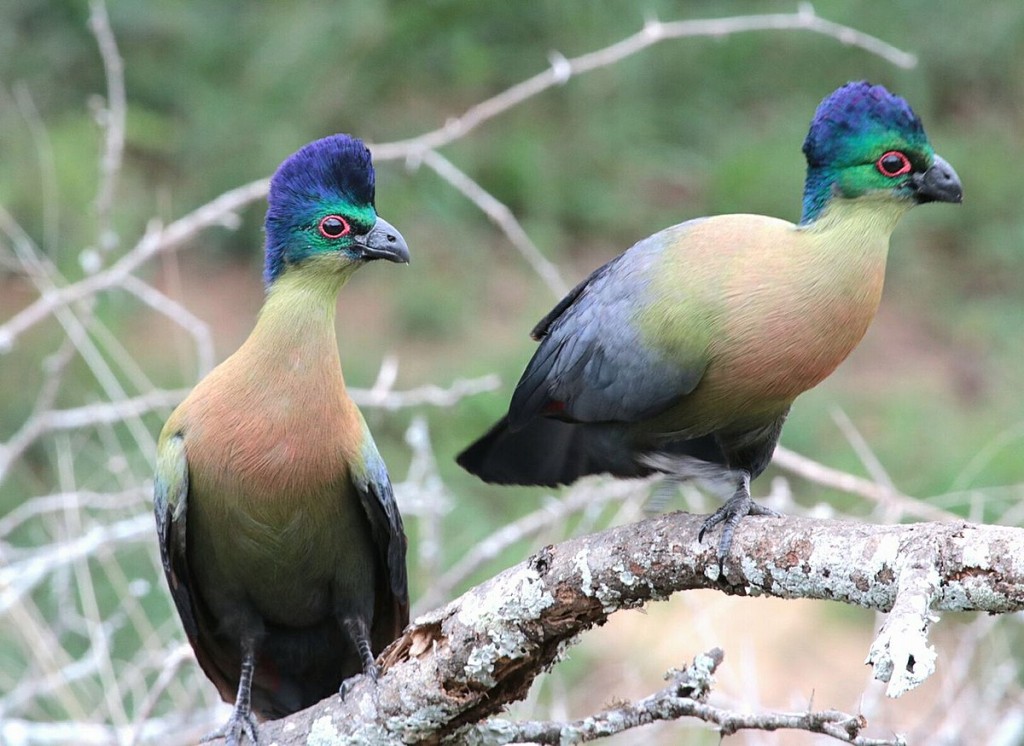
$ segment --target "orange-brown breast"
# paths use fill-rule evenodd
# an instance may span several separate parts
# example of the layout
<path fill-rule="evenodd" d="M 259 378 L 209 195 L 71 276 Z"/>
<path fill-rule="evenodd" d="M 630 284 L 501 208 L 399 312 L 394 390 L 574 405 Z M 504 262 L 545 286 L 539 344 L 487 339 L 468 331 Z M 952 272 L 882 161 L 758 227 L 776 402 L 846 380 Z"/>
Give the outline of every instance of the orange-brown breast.
<path fill-rule="evenodd" d="M 711 328 L 707 350 L 707 368 L 696 390 L 658 420 L 669 427 L 694 434 L 762 422 L 783 412 L 796 396 L 821 382 L 846 358 L 862 338 L 876 312 L 882 294 L 889 234 L 883 231 L 848 232 L 838 237 L 801 230 L 786 222 L 758 216 L 729 216 L 701 222 L 687 238 L 687 271 L 679 273 L 678 294 L 684 299 L 680 313 L 689 317 L 700 311 Z"/>
<path fill-rule="evenodd" d="M 360 457 L 363 421 L 345 389 L 333 337 L 319 345 L 297 334 L 288 347 L 275 347 L 273 355 L 264 354 L 265 345 L 249 342 L 202 381 L 175 414 L 174 426 L 183 432 L 190 477 L 188 527 L 189 554 L 202 591 L 213 588 L 221 598 L 244 595 L 271 621 L 298 626 L 312 623 L 331 611 L 326 607 L 338 567 L 348 566 L 347 555 L 372 556 L 368 529 L 360 530 L 367 520 L 349 479 L 349 463 Z M 214 607 L 219 601 L 203 593 Z"/>

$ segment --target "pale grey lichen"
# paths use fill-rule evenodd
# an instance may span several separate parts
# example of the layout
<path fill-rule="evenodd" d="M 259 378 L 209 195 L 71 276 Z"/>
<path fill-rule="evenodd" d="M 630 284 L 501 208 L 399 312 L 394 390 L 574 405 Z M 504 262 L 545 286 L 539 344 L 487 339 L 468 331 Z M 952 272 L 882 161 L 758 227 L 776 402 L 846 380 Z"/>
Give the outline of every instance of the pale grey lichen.
<path fill-rule="evenodd" d="M 699 675 L 700 679 L 708 683 L 708 689 L 713 681 L 713 673 L 719 662 L 711 655 L 706 652 L 695 655 L 691 669 L 694 673 Z"/>
<path fill-rule="evenodd" d="M 585 545 L 573 558 L 573 568 L 579 572 L 581 580 L 580 590 L 588 597 L 592 596 L 594 591 L 592 585 L 592 575 L 588 560 L 589 550 Z"/>
<path fill-rule="evenodd" d="M 998 607 L 1006 604 L 1005 594 L 1000 592 L 995 584 L 988 582 L 977 582 L 970 573 L 965 573 L 959 581 L 948 583 L 944 588 L 944 604 L 947 608 Z M 966 570 L 976 570 L 983 574 L 993 571 L 994 567 L 990 551 L 991 547 L 987 542 L 971 541 L 969 536 L 959 541 L 962 564 Z"/>
<path fill-rule="evenodd" d="M 716 581 L 722 576 L 722 568 L 716 563 L 710 562 L 705 565 L 703 572 L 704 574 L 709 580 Z"/>
<path fill-rule="evenodd" d="M 741 563 L 741 570 L 743 577 L 749 580 L 744 590 L 745 594 L 749 596 L 760 596 L 766 581 L 767 575 L 755 558 L 743 556 L 740 561 Z"/>
<path fill-rule="evenodd" d="M 874 679 L 887 682 L 886 693 L 888 697 L 896 698 L 915 688 L 935 672 L 937 652 L 927 641 L 927 626 L 937 618 L 929 616 L 922 620 L 902 619 L 893 624 L 887 623 L 871 646 L 866 662 L 874 667 Z M 927 625 L 923 629 L 921 623 Z"/>
<path fill-rule="evenodd" d="M 631 588 L 636 584 L 638 580 L 637 576 L 630 571 L 621 561 L 612 566 L 612 570 L 617 573 L 619 581 L 627 588 Z"/>
<path fill-rule="evenodd" d="M 886 575 L 896 576 L 895 563 L 900 545 L 890 537 L 879 537 L 878 541 L 869 545 L 862 557 L 849 557 L 841 538 L 820 534 L 810 538 L 805 544 L 795 540 L 790 551 L 781 553 L 767 565 L 753 557 L 741 558 L 743 577 L 747 579 L 746 593 L 753 596 L 767 594 L 790 598 L 824 597 L 847 601 L 875 608 L 885 608 L 890 605 L 895 594 L 895 583 L 880 581 Z M 840 566 L 836 565 L 836 557 L 846 557 L 846 563 Z"/>
<path fill-rule="evenodd" d="M 619 608 L 621 595 L 618 591 L 610 587 L 606 583 L 601 583 L 596 590 L 595 597 L 601 602 L 603 612 L 607 613 L 611 613 L 615 611 Z"/>
<path fill-rule="evenodd" d="M 307 746 L 336 746 L 340 741 L 340 734 L 330 715 L 324 715 L 314 720 L 312 724 L 306 740 Z"/>
<path fill-rule="evenodd" d="M 926 549 L 922 549 L 915 553 L 909 553 L 904 559 L 897 582 L 898 591 L 890 613 L 869 650 L 867 662 L 874 667 L 874 678 L 887 682 L 886 695 L 896 698 L 916 687 L 934 672 L 937 655 L 935 649 L 927 641 L 927 631 L 937 618 L 931 610 L 942 580 Z"/>
<path fill-rule="evenodd" d="M 517 738 L 520 732 L 519 724 L 506 719 L 494 718 L 481 723 L 476 724 L 458 734 L 459 742 L 466 746 L 492 746 L 511 743 Z"/>
<path fill-rule="evenodd" d="M 503 642 L 499 638 L 494 645 L 486 645 L 472 650 L 467 657 L 464 669 L 467 678 L 481 683 L 486 686 L 491 687 L 495 686 L 497 682 L 493 675 L 495 662 L 502 657 Z"/>
<path fill-rule="evenodd" d="M 385 720 L 386 733 L 399 735 L 405 742 L 414 742 L 436 735 L 439 729 L 452 720 L 455 708 L 449 705 L 419 705 L 415 711 L 407 715 L 390 717 Z"/>
<path fill-rule="evenodd" d="M 487 686 L 494 686 L 496 681 L 493 675 L 495 663 L 500 660 L 525 657 L 529 651 L 529 642 L 518 625 L 537 619 L 543 610 L 555 604 L 553 596 L 545 590 L 539 574 L 536 570 L 524 567 L 518 571 L 518 576 L 509 578 L 503 583 L 494 584 L 486 594 L 471 594 L 465 598 L 457 620 L 479 634 L 486 634 L 492 643 L 473 648 L 464 667 L 467 678 Z"/>
<path fill-rule="evenodd" d="M 943 597 L 946 606 L 954 608 L 968 608 L 971 604 L 971 599 L 968 593 L 968 589 L 962 581 L 958 582 L 947 583 L 943 588 Z M 991 589 L 978 588 L 977 591 L 991 593 Z"/>
<path fill-rule="evenodd" d="M 987 542 L 963 542 L 961 549 L 962 553 L 962 562 L 965 567 L 973 567 L 984 570 L 991 569 L 991 558 L 989 552 L 990 548 Z"/>

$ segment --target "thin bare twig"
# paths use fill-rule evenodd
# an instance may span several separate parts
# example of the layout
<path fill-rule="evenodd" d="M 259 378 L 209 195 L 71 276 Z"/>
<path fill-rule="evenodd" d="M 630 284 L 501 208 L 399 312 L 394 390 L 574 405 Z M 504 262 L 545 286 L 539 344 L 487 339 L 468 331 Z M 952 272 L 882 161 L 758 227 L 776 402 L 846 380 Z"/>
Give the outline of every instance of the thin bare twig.
<path fill-rule="evenodd" d="M 179 303 L 168 297 L 155 288 L 132 275 L 126 275 L 120 286 L 143 302 L 175 323 L 187 332 L 194 340 L 198 362 L 198 377 L 202 377 L 213 368 L 215 357 L 213 338 L 209 326 Z"/>
<path fill-rule="evenodd" d="M 960 516 L 883 486 L 871 481 L 824 465 L 781 446 L 777 446 L 772 463 L 791 473 L 820 485 L 863 497 L 873 502 L 881 504 L 897 504 L 906 515 L 927 520 L 958 520 Z"/>
<path fill-rule="evenodd" d="M 418 564 L 423 577 L 434 578 L 440 575 L 443 558 L 443 519 L 449 513 L 454 502 L 440 475 L 426 418 L 418 414 L 413 419 L 406 431 L 405 438 L 412 455 L 406 479 L 395 486 L 396 495 L 403 513 L 417 516 L 416 527 L 419 540 L 415 542 Z"/>
<path fill-rule="evenodd" d="M 266 195 L 269 180 L 261 179 L 226 192 L 183 217 L 164 227 L 156 221 L 151 222 L 145 234 L 135 247 L 108 268 L 70 285 L 46 293 L 0 326 L 0 354 L 9 351 L 19 336 L 34 325 L 49 317 L 57 309 L 84 299 L 103 291 L 120 286 L 125 278 L 154 256 L 162 252 L 176 248 L 205 228 L 221 224 L 238 210 Z"/>
<path fill-rule="evenodd" d="M 68 509 L 113 511 L 124 510 L 128 507 L 146 504 L 151 497 L 151 490 L 142 486 L 136 486 L 121 491 L 105 493 L 81 489 L 36 496 L 18 505 L 0 518 L 0 539 L 10 535 L 18 528 L 35 517 Z"/>
<path fill-rule="evenodd" d="M 641 700 L 622 704 L 571 722 L 533 721 L 513 721 L 494 717 L 457 734 L 462 742 L 495 744 L 530 743 L 564 746 L 593 741 L 657 722 L 692 717 L 716 726 L 723 737 L 745 730 L 775 731 L 780 730 L 796 730 L 821 734 L 855 746 L 905 746 L 905 740 L 898 736 L 893 739 L 874 739 L 860 735 L 869 723 L 864 717 L 831 710 L 796 713 L 771 712 L 741 713 L 709 704 L 705 700 L 713 685 L 712 675 L 725 657 L 721 649 L 714 649 L 695 658 L 692 664 L 681 670 L 670 670 L 664 677 L 672 683 L 661 690 Z"/>
<path fill-rule="evenodd" d="M 136 744 L 142 734 L 156 704 L 174 679 L 181 665 L 192 659 L 193 653 L 189 643 L 177 643 L 171 651 L 162 657 L 162 669 L 156 680 L 146 693 L 146 697 L 138 707 L 132 722 L 132 735 L 129 746 Z"/>
<path fill-rule="evenodd" d="M 112 229 L 111 214 L 123 154 L 127 105 L 124 82 L 123 64 L 103 0 L 90 0 L 89 27 L 94 34 L 103 63 L 107 88 L 107 102 L 100 119 L 105 133 L 105 143 L 100 165 L 100 181 L 96 202 L 99 248 L 102 253 L 107 253 L 117 246 L 117 238 Z"/>
<path fill-rule="evenodd" d="M 421 155 L 422 162 L 429 167 L 482 210 L 505 235 L 557 298 L 569 291 L 569 286 L 562 277 L 557 267 L 547 259 L 526 233 L 512 211 L 504 204 L 490 194 L 464 172 L 434 150 L 427 150 Z"/>
<path fill-rule="evenodd" d="M 804 2 L 796 13 L 756 15 L 714 19 L 667 22 L 649 20 L 641 30 L 620 41 L 598 50 L 572 58 L 554 54 L 548 69 L 470 108 L 459 117 L 450 118 L 442 127 L 414 138 L 372 146 L 375 157 L 381 160 L 402 159 L 442 147 L 464 136 L 482 124 L 550 88 L 566 84 L 574 76 L 613 65 L 654 45 L 667 40 L 695 37 L 719 38 L 745 32 L 772 30 L 801 30 L 828 36 L 848 45 L 859 47 L 886 60 L 899 67 L 910 68 L 916 64 L 916 57 L 885 42 L 851 27 L 825 20 L 816 15 L 812 5 Z"/>
<path fill-rule="evenodd" d="M 18 110 L 25 121 L 34 143 L 38 161 L 41 185 L 43 248 L 55 251 L 59 243 L 60 205 L 56 162 L 52 143 L 41 116 L 30 92 L 24 83 L 18 83 L 13 88 L 13 96 Z M 22 269 L 30 275 L 33 271 L 31 264 L 26 264 L 22 256 Z"/>
<path fill-rule="evenodd" d="M 848 442 L 875 483 L 890 491 L 896 491 L 896 487 L 884 466 L 867 441 L 847 414 L 840 407 L 834 407 L 831 411 L 832 419 Z"/>
<path fill-rule="evenodd" d="M 133 726 L 117 727 L 108 724 L 88 722 L 84 720 L 77 722 L 52 722 L 25 719 L 5 718 L 0 722 L 0 743 L 21 744 L 73 744 L 77 746 L 109 746 L 113 744 L 130 743 L 134 737 L 145 743 L 157 743 L 162 745 L 179 744 L 196 744 L 197 736 L 183 731 L 183 725 L 187 725 L 179 715 L 149 719 L 142 726 L 141 731 L 137 731 Z"/>
<path fill-rule="evenodd" d="M 495 373 L 472 379 L 457 379 L 447 388 L 431 384 L 403 391 L 379 390 L 375 387 L 371 389 L 349 389 L 349 393 L 354 401 L 360 406 L 390 410 L 395 410 L 427 405 L 437 407 L 451 407 L 466 397 L 495 390 L 500 386 L 500 379 Z"/>
<path fill-rule="evenodd" d="M 61 544 L 45 546 L 28 558 L 0 567 L 0 615 L 5 613 L 22 598 L 57 569 L 65 567 L 82 557 L 91 555 L 104 545 L 117 544 L 126 545 L 133 542 L 150 541 L 153 530 L 153 516 L 145 513 L 110 524 L 94 526 L 82 534 Z"/>
<path fill-rule="evenodd" d="M 184 398 L 189 389 L 175 390 L 154 390 L 138 396 L 129 398 L 119 398 L 109 402 L 101 402 L 63 410 L 43 409 L 30 416 L 16 433 L 5 443 L 0 445 L 0 484 L 4 480 L 11 466 L 29 446 L 47 433 L 75 429 L 103 424 L 112 424 L 135 418 L 152 411 L 174 406 Z"/>

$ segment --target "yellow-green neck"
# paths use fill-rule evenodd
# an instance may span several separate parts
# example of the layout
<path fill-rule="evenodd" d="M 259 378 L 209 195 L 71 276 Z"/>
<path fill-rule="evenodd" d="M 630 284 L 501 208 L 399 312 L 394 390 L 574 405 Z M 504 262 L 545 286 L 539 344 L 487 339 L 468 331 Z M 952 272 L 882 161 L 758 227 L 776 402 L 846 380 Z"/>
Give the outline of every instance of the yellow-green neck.
<path fill-rule="evenodd" d="M 808 240 L 806 253 L 795 261 L 793 272 L 804 281 L 810 291 L 845 296 L 856 306 L 864 308 L 869 317 L 873 315 L 882 290 L 891 234 L 899 220 L 912 205 L 911 201 L 895 200 L 888 194 L 853 199 L 835 199 L 825 209 L 817 220 L 798 229 Z"/>
<path fill-rule="evenodd" d="M 806 249 L 794 271 L 798 290 L 808 307 L 805 312 L 819 314 L 823 320 L 833 318 L 833 325 L 850 327 L 834 341 L 825 343 L 853 347 L 866 330 L 878 307 L 883 287 L 891 234 L 902 215 L 912 206 L 912 202 L 893 199 L 889 194 L 850 199 L 834 199 L 814 223 L 799 228 L 807 238 Z"/>
<path fill-rule="evenodd" d="M 358 266 L 355 262 L 341 267 L 325 258 L 308 260 L 299 268 L 290 267 L 271 285 L 254 329 L 243 346 L 249 355 L 261 361 L 261 367 L 274 368 L 283 367 L 292 371 L 306 369 L 299 361 L 338 361 L 335 323 L 338 292 Z M 336 371 L 340 377 L 340 362 Z"/>
<path fill-rule="evenodd" d="M 825 243 L 837 250 L 859 240 L 881 238 L 888 239 L 899 220 L 914 204 L 908 200 L 896 200 L 890 194 L 866 195 L 856 199 L 835 198 L 829 203 L 818 218 L 811 223 L 799 226 L 799 230 L 822 237 L 829 236 Z"/>

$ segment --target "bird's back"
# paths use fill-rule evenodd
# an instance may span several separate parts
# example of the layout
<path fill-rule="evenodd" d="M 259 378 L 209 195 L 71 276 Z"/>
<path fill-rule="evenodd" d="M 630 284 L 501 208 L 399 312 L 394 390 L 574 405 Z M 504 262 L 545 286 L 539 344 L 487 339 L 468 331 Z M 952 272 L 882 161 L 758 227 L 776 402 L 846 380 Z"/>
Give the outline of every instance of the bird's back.
<path fill-rule="evenodd" d="M 716 435 L 761 430 L 785 415 L 793 399 L 825 378 L 848 355 L 866 331 L 880 300 L 891 225 L 864 225 L 859 211 L 835 214 L 810 230 L 779 219 L 755 215 L 726 215 L 689 221 L 653 234 L 593 273 L 536 327 L 541 343 L 513 395 L 508 416 L 458 457 L 461 465 L 490 482 L 563 485 L 589 473 L 609 472 L 621 476 L 638 476 L 651 472 L 635 454 L 661 448 L 707 460 L 721 461 Z"/>

